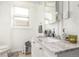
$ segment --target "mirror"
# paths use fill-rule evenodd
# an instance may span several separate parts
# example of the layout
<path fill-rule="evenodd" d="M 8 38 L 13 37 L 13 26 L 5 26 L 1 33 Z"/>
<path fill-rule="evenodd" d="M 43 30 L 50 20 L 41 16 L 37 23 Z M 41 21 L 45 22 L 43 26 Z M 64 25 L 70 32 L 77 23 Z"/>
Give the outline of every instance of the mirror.
<path fill-rule="evenodd" d="M 59 24 L 60 23 L 58 23 L 60 19 L 59 20 L 60 14 L 59 8 L 60 9 L 59 5 L 59 1 L 48 1 L 44 2 L 44 19 L 43 24 L 44 22 L 44 28 L 47 29 L 51 29 L 52 30 L 54 28 L 58 34 L 58 32 L 59 26 L 58 28 Z"/>
<path fill-rule="evenodd" d="M 60 10 L 59 4 L 62 4 L 57 1 L 42 1 L 44 2 L 40 2 L 39 6 L 40 5 L 39 7 L 38 5 L 39 11 L 40 16 L 38 17 L 42 18 L 39 20 L 43 20 L 39 23 L 42 23 L 43 27 L 43 31 L 48 30 L 54 31 L 52 30 L 55 29 L 57 35 L 58 33 L 59 35 L 59 22 L 58 24 L 59 20 L 59 15 L 60 15 L 62 14 L 58 11 L 60 11 L 59 8 Z M 40 12 L 41 11 L 43 12 Z"/>
<path fill-rule="evenodd" d="M 46 25 L 49 25 L 54 23 L 58 20 L 57 19 L 58 7 L 56 7 L 58 4 L 58 2 L 54 1 L 49 2 L 51 1 L 46 1 L 48 2 L 44 2 L 44 20 Z M 57 9 L 56 10 L 56 8 L 57 8 Z"/>

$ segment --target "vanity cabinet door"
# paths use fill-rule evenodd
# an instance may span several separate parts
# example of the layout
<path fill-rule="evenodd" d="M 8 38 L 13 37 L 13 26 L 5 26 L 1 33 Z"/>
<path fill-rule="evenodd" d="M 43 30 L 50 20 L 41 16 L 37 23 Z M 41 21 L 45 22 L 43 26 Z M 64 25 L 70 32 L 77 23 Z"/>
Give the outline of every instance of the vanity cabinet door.
<path fill-rule="evenodd" d="M 32 56 L 35 57 L 46 57 L 46 54 L 45 56 L 44 51 L 41 45 L 37 42 L 33 41 L 32 44 Z"/>
<path fill-rule="evenodd" d="M 32 43 L 32 56 L 34 57 L 38 57 L 40 53 L 38 47 L 39 49 L 39 45 L 34 41 Z"/>
<path fill-rule="evenodd" d="M 44 52 L 43 53 L 48 57 L 57 57 L 57 55 L 53 52 L 52 52 L 46 48 L 44 46 L 43 48 Z"/>

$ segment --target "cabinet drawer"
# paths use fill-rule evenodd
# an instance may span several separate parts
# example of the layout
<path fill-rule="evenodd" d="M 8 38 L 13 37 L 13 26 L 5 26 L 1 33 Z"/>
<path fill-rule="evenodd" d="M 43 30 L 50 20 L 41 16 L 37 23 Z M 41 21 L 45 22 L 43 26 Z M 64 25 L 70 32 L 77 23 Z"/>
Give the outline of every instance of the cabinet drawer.
<path fill-rule="evenodd" d="M 32 56 L 35 57 L 42 57 L 43 56 L 42 52 L 43 52 L 40 44 L 34 41 L 33 43 L 32 41 Z"/>
<path fill-rule="evenodd" d="M 54 54 L 56 53 L 49 51 L 51 50 L 46 49 L 48 48 L 43 47 L 44 53 L 45 55 L 46 53 L 47 57 L 55 57 L 58 56 Z"/>
<path fill-rule="evenodd" d="M 52 52 L 42 45 L 41 42 L 39 44 L 37 41 L 33 41 L 32 44 L 32 56 L 35 57 L 56 57 L 55 53 Z"/>

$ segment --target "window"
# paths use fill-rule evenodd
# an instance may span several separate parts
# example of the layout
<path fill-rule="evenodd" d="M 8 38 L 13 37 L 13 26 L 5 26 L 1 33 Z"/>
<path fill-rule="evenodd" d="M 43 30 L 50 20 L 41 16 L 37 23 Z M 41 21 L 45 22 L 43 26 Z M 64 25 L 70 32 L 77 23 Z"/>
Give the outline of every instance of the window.
<path fill-rule="evenodd" d="M 17 7 L 13 7 L 13 26 L 17 28 L 26 28 L 30 26 L 29 13 L 29 9 L 27 8 Z"/>

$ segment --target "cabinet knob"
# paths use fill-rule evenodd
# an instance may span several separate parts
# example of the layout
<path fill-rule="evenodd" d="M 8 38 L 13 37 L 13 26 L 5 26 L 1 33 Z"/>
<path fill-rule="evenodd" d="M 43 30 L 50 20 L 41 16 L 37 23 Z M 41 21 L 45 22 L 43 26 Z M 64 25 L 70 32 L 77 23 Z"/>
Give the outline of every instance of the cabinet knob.
<path fill-rule="evenodd" d="M 43 42 L 41 41 L 43 40 L 39 39 L 40 42 Z"/>
<path fill-rule="evenodd" d="M 41 50 L 42 50 L 42 48 L 38 48 Z"/>

